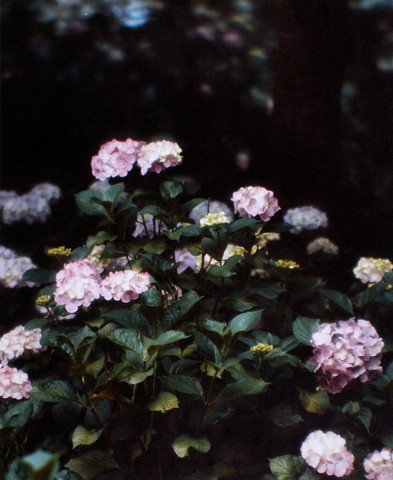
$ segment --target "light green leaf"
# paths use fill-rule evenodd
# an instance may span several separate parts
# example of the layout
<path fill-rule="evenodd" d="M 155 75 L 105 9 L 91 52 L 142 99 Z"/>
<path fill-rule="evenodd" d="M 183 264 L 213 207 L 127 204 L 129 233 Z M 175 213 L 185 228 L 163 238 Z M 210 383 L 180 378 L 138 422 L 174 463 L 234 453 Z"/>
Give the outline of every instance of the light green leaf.
<path fill-rule="evenodd" d="M 182 188 L 180 184 L 172 181 L 164 181 L 160 186 L 160 192 L 162 197 L 167 200 L 169 199 L 173 199 L 179 196 L 183 192 Z"/>
<path fill-rule="evenodd" d="M 315 413 L 321 415 L 323 415 L 329 408 L 329 397 L 325 390 L 320 390 L 313 393 L 310 393 L 306 391 L 300 390 L 300 400 L 302 405 L 305 410 L 311 413 Z"/>
<path fill-rule="evenodd" d="M 124 183 L 120 183 L 111 186 L 103 192 L 103 201 L 106 201 L 112 203 L 116 203 L 120 196 L 124 191 L 125 187 Z"/>
<path fill-rule="evenodd" d="M 237 334 L 237 333 L 241 333 L 246 332 L 257 326 L 261 319 L 261 315 L 263 310 L 256 310 L 254 311 L 242 313 L 233 318 L 229 323 L 228 326 L 233 336 Z"/>
<path fill-rule="evenodd" d="M 267 418 L 273 423 L 278 426 L 283 426 L 281 427 L 290 426 L 296 424 L 303 421 L 302 417 L 299 414 L 295 413 L 291 407 L 287 405 L 277 405 L 272 408 L 266 412 Z"/>
<path fill-rule="evenodd" d="M 105 231 L 100 231 L 95 235 L 90 235 L 87 240 L 86 245 L 89 249 L 94 246 L 103 244 L 107 241 L 113 241 L 119 236 L 117 235 L 112 235 Z"/>
<path fill-rule="evenodd" d="M 172 442 L 172 447 L 176 455 L 180 458 L 184 458 L 188 455 L 188 451 L 191 447 L 201 453 L 205 453 L 209 451 L 211 447 L 209 440 L 206 437 L 194 438 L 188 435 L 182 435 L 177 437 L 173 443 Z"/>
<path fill-rule="evenodd" d="M 80 425 L 76 427 L 73 433 L 72 438 L 73 450 L 78 446 L 83 445 L 92 445 L 98 440 L 102 433 L 104 429 L 90 431 L 84 428 L 84 427 Z"/>
<path fill-rule="evenodd" d="M 159 393 L 157 397 L 151 402 L 149 403 L 147 408 L 151 411 L 159 411 L 163 413 L 170 410 L 174 409 L 179 408 L 178 399 L 173 393 L 164 391 Z"/>
<path fill-rule="evenodd" d="M 304 467 L 304 462 L 300 457 L 291 455 L 284 455 L 269 460 L 270 468 L 273 474 L 276 476 L 277 480 L 296 480 L 299 474 Z"/>

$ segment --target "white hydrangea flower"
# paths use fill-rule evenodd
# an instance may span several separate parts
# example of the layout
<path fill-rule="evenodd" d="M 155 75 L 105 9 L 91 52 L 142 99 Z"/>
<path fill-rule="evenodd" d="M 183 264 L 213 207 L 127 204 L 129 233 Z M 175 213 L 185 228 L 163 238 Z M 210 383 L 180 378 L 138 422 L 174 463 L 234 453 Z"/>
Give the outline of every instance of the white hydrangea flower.
<path fill-rule="evenodd" d="M 190 212 L 189 217 L 197 223 L 199 223 L 200 219 L 207 216 L 210 213 L 223 213 L 230 223 L 233 221 L 234 217 L 233 211 L 223 202 L 212 200 L 214 201 L 205 201 L 193 208 Z"/>
<path fill-rule="evenodd" d="M 201 226 L 203 227 L 208 226 L 212 226 L 226 223 L 230 223 L 228 218 L 223 211 L 221 211 L 217 213 L 209 213 L 205 216 L 200 219 L 199 221 Z"/>
<path fill-rule="evenodd" d="M 308 230 L 312 231 L 324 227 L 325 229 L 328 225 L 327 215 L 323 212 L 316 208 L 312 206 L 304 206 L 288 210 L 283 218 L 284 222 L 294 226 L 295 228 L 291 229 L 290 232 L 295 234 L 299 233 L 303 230 Z"/>
<path fill-rule="evenodd" d="M 145 175 L 148 171 L 152 172 L 159 173 L 166 168 L 175 166 L 183 162 L 180 154 L 182 151 L 178 144 L 170 141 L 163 140 L 163 141 L 152 142 L 146 145 L 142 146 L 138 154 L 137 162 L 141 169 L 141 174 Z"/>
<path fill-rule="evenodd" d="M 382 281 L 384 273 L 393 271 L 393 265 L 389 259 L 385 259 L 368 257 L 361 257 L 353 271 L 356 278 L 360 279 L 362 283 L 373 282 L 378 282 Z"/>

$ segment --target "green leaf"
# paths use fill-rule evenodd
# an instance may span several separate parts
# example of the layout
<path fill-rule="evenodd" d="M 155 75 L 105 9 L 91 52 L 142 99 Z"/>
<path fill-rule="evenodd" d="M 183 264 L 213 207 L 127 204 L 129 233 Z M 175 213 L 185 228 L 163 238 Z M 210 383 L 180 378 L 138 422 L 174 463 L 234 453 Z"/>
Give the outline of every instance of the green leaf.
<path fill-rule="evenodd" d="M 228 326 L 231 332 L 234 337 L 236 334 L 246 332 L 251 330 L 258 325 L 261 319 L 262 311 L 264 310 L 254 310 L 256 311 L 242 313 L 233 318 L 229 323 Z"/>
<path fill-rule="evenodd" d="M 369 287 L 363 292 L 359 294 L 356 298 L 356 306 L 359 308 L 363 308 L 369 303 L 375 300 L 386 288 L 386 284 L 382 282 L 381 282 Z"/>
<path fill-rule="evenodd" d="M 144 371 L 129 373 L 126 369 L 119 373 L 118 377 L 117 375 L 117 380 L 131 385 L 142 383 L 145 379 L 154 374 L 154 370 L 155 369 L 151 368 L 149 369 Z"/>
<path fill-rule="evenodd" d="M 57 272 L 52 270 L 40 268 L 38 269 L 30 269 L 25 271 L 20 282 L 44 283 L 52 283 L 56 280 L 56 276 Z"/>
<path fill-rule="evenodd" d="M 393 430 L 389 430 L 380 434 L 379 437 L 382 442 L 384 446 L 384 447 L 391 448 L 393 449 Z"/>
<path fill-rule="evenodd" d="M 122 328 L 118 328 L 118 329 L 108 332 L 105 336 L 114 343 L 132 351 L 142 358 L 144 354 L 144 350 L 142 342 L 142 337 L 136 330 Z"/>
<path fill-rule="evenodd" d="M 209 268 L 209 275 L 215 276 L 218 277 L 228 278 L 232 276 L 236 275 L 236 273 L 230 271 L 226 268 L 224 266 L 222 267 L 215 265 L 211 265 Z"/>
<path fill-rule="evenodd" d="M 258 226 L 258 229 L 262 224 L 262 222 L 253 218 L 241 218 L 232 223 L 229 228 L 229 232 L 232 233 L 236 233 L 242 230 L 254 226 L 252 227 Z"/>
<path fill-rule="evenodd" d="M 393 285 L 393 273 L 391 272 L 385 272 L 383 275 L 384 280 L 388 283 L 392 285 Z"/>
<path fill-rule="evenodd" d="M 93 450 L 85 453 L 78 457 L 71 458 L 65 466 L 65 467 L 81 476 L 83 480 L 91 480 L 96 475 L 106 470 L 119 468 L 115 460 L 103 450 Z"/>
<path fill-rule="evenodd" d="M 300 400 L 303 407 L 307 412 L 314 413 L 321 415 L 323 415 L 329 408 L 330 403 L 328 394 L 324 390 L 320 390 L 313 393 L 310 393 L 306 391 L 300 390 Z"/>
<path fill-rule="evenodd" d="M 296 338 L 303 344 L 310 346 L 311 344 L 311 340 L 312 336 L 318 329 L 320 323 L 320 319 L 316 319 L 298 316 L 294 322 L 292 328 L 293 333 Z"/>
<path fill-rule="evenodd" d="M 124 192 L 125 188 L 124 182 L 110 186 L 108 189 L 107 188 L 103 194 L 103 201 L 109 202 L 115 204 L 118 200 L 121 195 Z"/>
<path fill-rule="evenodd" d="M 204 297 L 200 297 L 193 291 L 189 291 L 178 300 L 170 305 L 164 312 L 162 318 L 162 326 L 165 330 L 170 328 L 176 323 L 180 320 L 184 318 L 187 314 L 199 300 Z"/>
<path fill-rule="evenodd" d="M 254 395 L 258 394 L 262 392 L 266 389 L 269 384 L 261 379 L 251 378 L 242 378 L 226 386 L 221 392 L 219 396 L 220 400 L 224 399 L 230 401 L 238 398 L 244 395 Z"/>
<path fill-rule="evenodd" d="M 117 310 L 113 310 L 101 315 L 106 318 L 113 320 L 118 324 L 131 329 L 142 332 L 143 334 L 150 335 L 151 329 L 148 319 L 142 314 L 138 311 L 123 309 L 119 309 Z"/>
<path fill-rule="evenodd" d="M 35 452 L 18 459 L 11 464 L 8 474 L 6 476 L 6 480 L 53 480 L 53 479 L 59 468 L 59 455 L 41 450 L 36 450 Z"/>
<path fill-rule="evenodd" d="M 76 204 L 80 210 L 88 215 L 95 216 L 107 216 L 107 211 L 104 206 L 100 205 L 97 201 L 103 201 L 102 194 L 96 191 L 92 190 L 85 190 L 75 195 Z"/>
<path fill-rule="evenodd" d="M 317 290 L 320 294 L 324 296 L 340 307 L 342 309 L 352 315 L 354 314 L 353 311 L 353 307 L 351 302 L 348 297 L 340 292 L 333 290 L 321 289 L 321 288 Z"/>
<path fill-rule="evenodd" d="M 160 186 L 160 192 L 162 197 L 167 200 L 169 199 L 173 199 L 177 197 L 182 194 L 183 190 L 180 184 L 172 181 L 164 181 Z"/>
<path fill-rule="evenodd" d="M 88 364 L 85 369 L 85 373 L 92 376 L 96 378 L 103 368 L 105 363 L 105 355 L 103 354 L 96 360 Z"/>
<path fill-rule="evenodd" d="M 151 308 L 159 307 L 161 304 L 161 293 L 153 286 L 146 290 L 148 291 L 143 292 L 140 298 L 142 304 L 148 307 L 153 307 Z"/>
<path fill-rule="evenodd" d="M 320 479 L 319 475 L 314 474 L 311 470 L 307 468 L 305 472 L 299 478 L 299 480 L 318 480 Z"/>
<path fill-rule="evenodd" d="M 53 379 L 46 379 L 35 382 L 32 390 L 31 395 L 43 401 L 51 403 L 56 403 L 65 400 L 72 400 L 74 397 L 74 392 L 72 386 L 67 382 L 63 380 Z"/>
<path fill-rule="evenodd" d="M 94 235 L 90 235 L 87 240 L 86 244 L 89 249 L 94 246 L 103 244 L 107 241 L 113 241 L 119 236 L 117 235 L 112 235 L 105 231 L 101 231 Z"/>
<path fill-rule="evenodd" d="M 182 435 L 177 437 L 173 443 L 172 442 L 172 447 L 176 455 L 180 458 L 184 458 L 188 455 L 188 451 L 191 447 L 201 453 L 206 453 L 210 450 L 211 446 L 209 441 L 206 437 L 194 438 L 188 435 Z"/>
<path fill-rule="evenodd" d="M 276 405 L 266 412 L 267 418 L 273 423 L 278 426 L 284 427 L 293 425 L 303 421 L 302 417 L 298 414 L 293 411 L 292 407 L 285 405 Z"/>
<path fill-rule="evenodd" d="M 203 232 L 202 228 L 198 225 L 188 225 L 180 227 L 174 231 L 172 232 L 165 232 L 165 235 L 170 239 L 175 240 L 179 240 L 180 236 L 183 236 L 187 238 L 192 237 L 196 237 L 201 236 Z"/>
<path fill-rule="evenodd" d="M 188 212 L 192 210 L 194 208 L 202 203 L 207 202 L 207 200 L 202 198 L 194 198 L 185 203 L 184 206 L 185 211 Z"/>
<path fill-rule="evenodd" d="M 170 344 L 185 338 L 186 338 L 190 337 L 184 333 L 184 332 L 176 330 L 170 330 L 160 334 L 157 338 L 152 340 L 151 343 L 154 346 L 162 346 Z"/>
<path fill-rule="evenodd" d="M 104 429 L 90 431 L 84 428 L 84 427 L 80 425 L 76 427 L 73 433 L 72 438 L 73 450 L 78 446 L 83 445 L 92 445 L 98 440 L 102 433 Z"/>
<path fill-rule="evenodd" d="M 269 460 L 270 469 L 277 479 L 278 480 L 296 480 L 298 475 L 304 467 L 304 462 L 300 457 L 291 455 L 284 455 Z"/>
<path fill-rule="evenodd" d="M 164 391 L 159 393 L 157 397 L 154 400 L 148 404 L 147 408 L 151 411 L 159 411 L 163 413 L 170 410 L 174 409 L 179 408 L 178 399 L 173 393 Z"/>
<path fill-rule="evenodd" d="M 202 239 L 201 246 L 203 250 L 203 251 L 211 257 L 218 261 L 221 261 L 223 253 L 225 249 L 225 245 L 218 245 L 218 243 L 214 240 L 210 238 L 205 237 Z"/>
<path fill-rule="evenodd" d="M 186 394 L 201 396 L 203 395 L 203 390 L 200 383 L 194 378 L 183 375 L 175 375 L 171 376 L 159 376 L 158 378 L 160 382 L 163 387 L 169 390 L 180 392 Z"/>

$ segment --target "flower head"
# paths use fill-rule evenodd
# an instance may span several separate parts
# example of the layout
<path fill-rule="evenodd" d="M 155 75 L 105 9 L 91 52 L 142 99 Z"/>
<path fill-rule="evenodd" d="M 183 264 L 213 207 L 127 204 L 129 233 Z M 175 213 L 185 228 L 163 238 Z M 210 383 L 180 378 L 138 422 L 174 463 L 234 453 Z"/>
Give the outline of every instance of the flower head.
<path fill-rule="evenodd" d="M 369 480 L 391 480 L 393 477 L 393 453 L 392 449 L 388 448 L 384 448 L 380 451 L 375 451 L 367 456 L 364 462 L 364 468 L 367 474 L 365 478 Z"/>
<path fill-rule="evenodd" d="M 316 469 L 319 473 L 331 476 L 341 477 L 349 474 L 353 470 L 354 458 L 353 454 L 347 451 L 345 439 L 339 435 L 329 431 L 325 433 L 319 430 L 310 433 L 301 445 L 301 455 L 308 465 Z"/>
<path fill-rule="evenodd" d="M 207 215 L 203 217 L 199 220 L 200 224 L 203 227 L 208 226 L 221 225 L 219 224 L 229 223 L 229 219 L 228 219 L 223 211 L 216 213 L 208 213 Z"/>
<path fill-rule="evenodd" d="M 15 252 L 3 246 L 0 246 L 0 284 L 8 288 L 27 286 L 32 287 L 35 283 L 27 282 L 20 283 L 24 273 L 28 270 L 37 267 L 33 263 L 30 258 L 17 255 Z"/>
<path fill-rule="evenodd" d="M 47 255 L 50 256 L 64 258 L 66 258 L 71 255 L 71 248 L 67 248 L 64 246 L 58 246 L 60 247 L 56 247 L 49 249 L 48 248 Z"/>
<path fill-rule="evenodd" d="M 318 237 L 307 245 L 307 254 L 312 255 L 316 253 L 324 253 L 330 255 L 336 255 L 338 252 L 338 247 L 326 237 Z"/>
<path fill-rule="evenodd" d="M 353 271 L 356 278 L 360 279 L 362 283 L 373 282 L 378 282 L 382 281 L 383 277 L 383 273 L 392 271 L 393 265 L 388 259 L 375 258 L 371 258 L 361 257 Z"/>
<path fill-rule="evenodd" d="M 244 187 L 233 193 L 231 200 L 234 202 L 234 207 L 235 213 L 239 213 L 240 217 L 254 217 L 258 215 L 265 222 L 269 220 L 280 209 L 277 198 L 275 198 L 273 192 L 268 190 L 263 187 L 255 187 L 250 186 Z"/>
<path fill-rule="evenodd" d="M 0 339 L 0 359 L 4 364 L 9 360 L 21 356 L 24 352 L 33 353 L 37 353 L 43 349 L 43 348 L 40 342 L 42 333 L 41 334 L 41 329 L 38 328 L 26 331 L 23 326 L 18 326 L 11 331 L 3 335 Z"/>
<path fill-rule="evenodd" d="M 182 162 L 182 158 L 180 154 L 182 150 L 177 143 L 164 140 L 162 141 L 152 142 L 146 145 L 142 146 L 138 155 L 138 164 L 141 169 L 141 174 L 144 175 L 149 171 L 159 173 L 166 168 L 176 166 Z"/>
<path fill-rule="evenodd" d="M 284 269 L 288 269 L 293 270 L 291 269 L 296 269 L 300 268 L 300 265 L 294 261 L 292 260 L 280 259 L 276 261 L 275 260 L 275 265 L 277 268 Z"/>
<path fill-rule="evenodd" d="M 259 356 L 264 356 L 268 353 L 274 349 L 274 346 L 270 344 L 262 343 L 258 343 L 258 344 L 250 348 L 250 351 L 254 352 Z"/>
<path fill-rule="evenodd" d="M 99 298 L 100 294 L 100 287 L 101 281 L 100 272 L 94 262 L 85 259 L 71 262 L 65 265 L 63 269 L 58 272 L 56 276 L 56 289 L 54 293 L 55 302 L 59 305 L 64 305 L 68 313 L 75 313 L 80 305 L 87 307 L 95 300 Z"/>
<path fill-rule="evenodd" d="M 322 227 L 328 227 L 328 222 L 327 215 L 323 212 L 316 208 L 312 206 L 305 206 L 287 210 L 283 218 L 284 222 L 294 226 L 295 227 L 289 231 L 296 234 L 299 233 L 303 230 L 308 230 L 312 231 Z"/>
<path fill-rule="evenodd" d="M 113 140 L 102 145 L 97 155 L 92 157 L 91 165 L 92 169 L 92 174 L 98 179 L 102 181 L 110 177 L 125 177 L 132 168 L 136 160 L 137 153 L 144 142 L 135 141 L 129 138 L 124 141 Z"/>
<path fill-rule="evenodd" d="M 136 269 L 122 271 L 110 272 L 107 277 L 102 280 L 101 289 L 101 294 L 107 301 L 112 300 L 121 301 L 124 303 L 128 303 L 132 300 L 136 300 L 140 295 L 150 287 L 150 283 L 149 274 L 145 272 L 141 272 Z"/>
<path fill-rule="evenodd" d="M 189 267 L 193 270 L 195 271 L 196 270 L 197 262 L 197 257 L 191 254 L 191 252 L 186 248 L 181 249 L 175 250 L 174 254 L 176 263 L 180 263 L 181 264 L 177 267 L 177 271 L 179 275 Z"/>
<path fill-rule="evenodd" d="M 321 384 L 329 393 L 338 393 L 353 379 L 360 378 L 361 382 L 366 382 L 382 371 L 381 363 L 381 353 L 384 343 L 369 321 L 360 319 L 356 322 L 353 317 L 348 320 L 331 323 L 324 323 L 319 326 L 318 331 L 312 335 L 311 344 L 314 348 L 310 362 L 316 365 L 316 371 L 322 369 Z"/>
<path fill-rule="evenodd" d="M 15 368 L 11 368 L 6 365 L 0 365 L 0 397 L 5 398 L 12 398 L 17 400 L 21 400 L 22 398 L 29 399 L 29 393 L 32 389 L 32 386 L 28 378 L 27 374 L 22 371 Z"/>
<path fill-rule="evenodd" d="M 207 216 L 210 213 L 224 213 L 225 217 L 227 218 L 229 222 L 232 222 L 234 217 L 233 213 L 230 209 L 225 203 L 218 201 L 212 200 L 214 201 L 205 201 L 201 203 L 195 207 L 190 211 L 189 217 L 195 221 L 195 223 L 199 223 L 202 218 Z"/>

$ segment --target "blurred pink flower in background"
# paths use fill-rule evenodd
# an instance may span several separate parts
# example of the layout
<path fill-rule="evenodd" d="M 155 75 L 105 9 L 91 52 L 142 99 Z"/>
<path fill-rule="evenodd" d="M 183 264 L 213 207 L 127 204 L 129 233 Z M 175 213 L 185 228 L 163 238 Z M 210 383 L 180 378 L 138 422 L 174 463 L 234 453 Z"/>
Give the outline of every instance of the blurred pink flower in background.
<path fill-rule="evenodd" d="M 366 382 L 378 374 L 382 373 L 381 360 L 381 353 L 384 343 L 369 321 L 360 319 L 356 322 L 353 317 L 348 320 L 335 323 L 324 323 L 319 326 L 318 331 L 312 335 L 311 345 L 314 347 L 313 356 L 310 360 L 316 367 L 315 371 L 321 369 L 323 374 L 320 379 L 322 386 L 330 393 L 338 393 L 353 379 L 360 378 L 361 382 Z"/>
<path fill-rule="evenodd" d="M 231 199 L 234 203 L 234 207 L 235 213 L 239 213 L 240 217 L 254 217 L 259 215 L 261 219 L 266 222 L 280 209 L 277 198 L 275 198 L 273 192 L 268 190 L 263 187 L 255 187 L 249 186 L 247 187 L 241 187 L 238 191 L 234 192 Z"/>
<path fill-rule="evenodd" d="M 325 433 L 319 430 L 310 433 L 301 445 L 301 455 L 308 465 L 316 469 L 319 473 L 331 476 L 341 477 L 349 474 L 353 469 L 354 457 L 352 453 L 348 452 L 345 439 L 339 435 L 329 431 Z"/>

